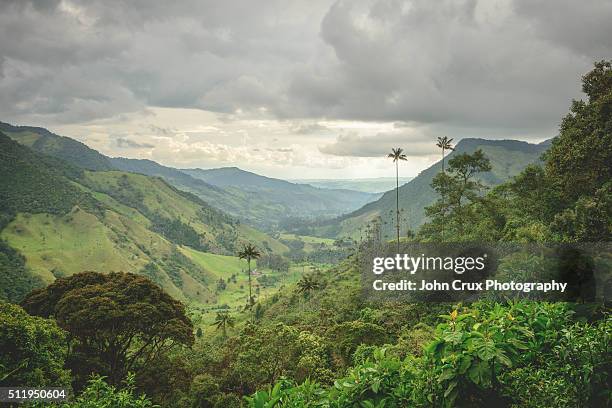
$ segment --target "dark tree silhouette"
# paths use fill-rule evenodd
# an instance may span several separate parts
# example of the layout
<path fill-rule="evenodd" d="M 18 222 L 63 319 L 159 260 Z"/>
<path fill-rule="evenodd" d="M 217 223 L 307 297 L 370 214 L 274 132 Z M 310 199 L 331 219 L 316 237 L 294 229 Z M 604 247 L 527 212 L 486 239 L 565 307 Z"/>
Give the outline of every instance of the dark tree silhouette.
<path fill-rule="evenodd" d="M 399 148 L 392 148 L 392 152 L 388 154 L 387 158 L 392 158 L 396 166 L 396 220 L 397 242 L 397 250 L 399 254 L 400 248 L 400 222 L 399 199 L 399 161 L 407 161 L 406 155 L 403 153 L 403 149 L 398 147 Z"/>
<path fill-rule="evenodd" d="M 442 167 L 442 173 L 446 172 L 445 171 L 445 154 L 446 150 L 454 150 L 452 143 L 453 139 L 446 136 L 438 137 L 436 146 L 442 149 L 442 162 L 441 160 Z M 441 235 L 443 241 L 444 239 L 444 212 L 442 215 L 442 224 Z M 442 201 L 444 201 L 444 195 L 442 192 Z"/>
<path fill-rule="evenodd" d="M 221 329 L 223 333 L 223 337 L 227 337 L 227 327 L 234 327 L 235 323 L 235 318 L 227 312 L 218 312 L 215 318 L 215 320 L 211 325 L 216 327 L 217 330 Z"/>
<path fill-rule="evenodd" d="M 298 292 L 304 294 L 304 296 L 308 296 L 312 291 L 317 290 L 321 288 L 321 283 L 316 275 L 308 274 L 303 276 L 297 284 Z"/>

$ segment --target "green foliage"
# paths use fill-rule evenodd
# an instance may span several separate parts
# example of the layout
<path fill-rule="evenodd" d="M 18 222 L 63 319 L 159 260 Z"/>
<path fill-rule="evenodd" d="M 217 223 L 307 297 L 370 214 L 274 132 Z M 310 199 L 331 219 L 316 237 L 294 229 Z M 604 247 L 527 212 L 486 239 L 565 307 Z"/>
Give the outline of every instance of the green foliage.
<path fill-rule="evenodd" d="M 534 164 L 527 167 L 509 182 L 496 188 L 484 198 L 468 187 L 467 193 L 461 179 L 441 174 L 434 178 L 432 186 L 441 197 L 436 204 L 426 209 L 431 219 L 420 231 L 420 238 L 430 240 L 438 239 L 442 230 L 449 231 L 444 235 L 447 240 L 511 241 L 526 242 L 564 242 L 609 241 L 612 236 L 612 188 L 610 184 L 612 155 L 612 72 L 610 62 L 603 61 L 595 64 L 595 68 L 583 78 L 583 89 L 589 98 L 588 101 L 574 101 L 569 114 L 563 118 L 559 136 L 553 139 L 550 149 L 543 155 L 544 167 Z"/>
<path fill-rule="evenodd" d="M 281 272 L 287 272 L 290 266 L 290 262 L 282 256 L 269 253 L 267 253 L 262 255 L 259 259 L 259 264 L 267 268 Z"/>
<path fill-rule="evenodd" d="M 490 140 L 465 138 L 458 142 L 452 153 L 447 156 L 447 160 L 464 153 L 471 154 L 480 149 L 491 162 L 491 171 L 477 175 L 476 179 L 488 186 L 496 186 L 505 182 L 522 171 L 529 164 L 537 163 L 541 155 L 548 146 L 544 144 L 531 144 L 524 142 L 508 140 Z M 430 206 L 440 197 L 431 187 L 432 180 L 440 173 L 441 167 L 440 163 L 435 163 L 409 182 L 399 187 L 399 202 L 402 215 L 401 235 L 405 235 L 406 230 L 419 228 L 427 219 L 424 208 Z M 355 239 L 359 239 L 361 230 L 377 216 L 389 214 L 395 215 L 396 197 L 394 190 L 387 192 L 378 200 L 364 206 L 358 210 L 340 217 L 332 221 L 314 223 L 316 233 L 332 237 L 341 236 L 349 236 Z M 390 218 L 388 223 L 382 225 L 382 236 L 386 239 L 394 238 L 394 223 Z"/>
<path fill-rule="evenodd" d="M 246 259 L 248 266 L 248 277 L 249 289 L 247 305 L 250 308 L 252 308 L 254 304 L 254 298 L 252 294 L 252 280 L 251 261 L 260 258 L 261 254 L 259 250 L 251 243 L 248 243 L 243 245 L 242 249 L 237 254 L 240 259 Z"/>
<path fill-rule="evenodd" d="M 80 395 L 73 401 L 66 403 L 58 404 L 59 408 L 104 408 L 108 407 L 119 408 L 154 408 L 159 406 L 153 404 L 145 395 L 135 396 L 134 375 L 128 375 L 121 389 L 115 387 L 106 382 L 104 377 L 99 376 L 95 376 L 89 381 L 88 385 Z M 36 407 L 44 405 L 33 405 Z"/>
<path fill-rule="evenodd" d="M 13 302 L 20 302 L 30 291 L 43 285 L 42 280 L 37 276 L 31 273 L 26 267 L 24 257 L 11 247 L 2 239 L 0 239 L 0 275 L 6 284 L 0 284 L 0 300 L 4 299 Z"/>
<path fill-rule="evenodd" d="M 305 275 L 298 281 L 296 285 L 298 292 L 302 294 L 307 297 L 314 291 L 320 289 L 322 286 L 321 277 L 316 274 L 311 273 Z"/>
<path fill-rule="evenodd" d="M 28 315 L 21 307 L 0 301 L 0 385 L 37 387 L 52 386 L 57 387 L 70 385 L 70 372 L 64 368 L 64 363 L 68 350 L 65 332 L 59 328 L 53 320 L 45 319 Z"/>
<path fill-rule="evenodd" d="M 5 133 L 18 142 L 23 144 L 40 153 L 60 159 L 77 167 L 92 170 L 110 170 L 112 167 L 108 158 L 82 143 L 70 138 L 59 136 L 43 128 L 27 126 L 13 126 L 6 123 L 0 122 L 0 131 Z"/>
<path fill-rule="evenodd" d="M 612 178 L 612 169 L 610 165 L 612 161 L 612 107 L 612 70 L 610 61 L 602 61 L 595 64 L 595 68 L 583 77 L 583 90 L 589 98 L 588 102 L 580 101 L 574 101 L 568 115 L 564 117 L 560 127 L 560 135 L 554 139 L 551 147 L 545 156 L 546 162 L 546 173 L 555 187 L 559 189 L 563 202 L 567 204 L 574 202 L 583 196 L 588 196 Z"/>
<path fill-rule="evenodd" d="M 425 211 L 430 220 L 422 228 L 422 234 L 430 238 L 434 237 L 451 241 L 466 240 L 472 240 L 474 235 L 479 236 L 482 240 L 481 234 L 468 231 L 469 226 L 475 225 L 474 220 L 482 208 L 475 205 L 482 203 L 482 193 L 486 186 L 480 181 L 474 177 L 480 173 L 491 171 L 491 165 L 489 160 L 480 149 L 471 154 L 465 153 L 459 154 L 450 159 L 448 165 L 448 172 L 442 172 L 435 176 L 432 182 L 432 187 L 441 196 L 432 206 L 426 207 Z"/>
<path fill-rule="evenodd" d="M 559 240 L 584 242 L 591 241 L 608 241 L 612 234 L 612 182 L 608 182 L 598 189 L 590 196 L 583 196 L 578 199 L 573 207 L 566 209 L 555 215 L 554 219 L 550 227 L 551 233 L 556 235 Z"/>
<path fill-rule="evenodd" d="M 70 179 L 79 177 L 79 171 L 55 159 L 37 154 L 13 141 L 5 135 L 0 132 L 0 185 L 0 213 L 14 214 L 18 212 L 64 214 L 68 213 L 74 205 L 88 199 L 78 188 L 71 184 Z"/>
<path fill-rule="evenodd" d="M 590 320 L 576 317 L 571 310 L 588 306 L 526 301 L 499 303 L 484 300 L 469 305 L 371 304 L 361 296 L 357 270 L 359 251 L 327 273 L 309 273 L 270 297 L 260 296 L 256 305 L 249 286 L 251 318 L 223 309 L 213 324 L 224 336 L 206 336 L 210 321 L 198 320 L 198 341 L 192 350 L 171 346 L 175 343 L 192 345 L 193 327 L 179 304 L 150 282 L 128 274 L 80 274 L 32 293 L 23 303 L 33 313 L 54 317 L 68 332 L 71 348 L 68 364 L 81 384 L 91 371 L 108 375 L 114 386 L 132 369 L 136 371 L 139 389 L 164 406 L 239 406 L 241 395 L 252 394 L 243 401 L 254 407 L 573 407 L 610 406 L 610 348 L 612 321 L 606 313 L 588 315 Z M 462 141 L 449 158 L 449 173 L 440 173 L 435 165 L 397 192 L 406 207 L 406 224 L 417 225 L 423 221 L 422 207 L 440 198 L 426 210 L 431 219 L 417 235 L 421 239 L 539 242 L 596 240 L 609 242 L 611 223 L 610 149 L 611 63 L 601 61 L 582 81 L 589 100 L 574 103 L 541 167 L 533 163 L 546 147 L 510 142 Z M 170 281 L 181 290 L 196 282 L 218 286 L 217 296 L 225 296 L 237 283 L 236 276 L 245 265 L 234 258 L 203 254 L 191 248 L 234 251 L 245 236 L 265 251 L 258 264 L 285 270 L 279 257 L 267 253 L 286 246 L 229 218 L 217 219 L 216 212 L 192 194 L 179 191 L 160 180 L 120 172 L 72 174 L 70 168 L 52 167 L 61 178 L 101 197 L 130 216 L 168 240 L 192 248 L 170 246 L 138 267 L 158 282 Z M 383 217 L 396 209 L 396 196 L 387 193 L 381 200 L 328 226 L 318 222 L 307 231 L 351 232 L 366 222 L 365 241 L 386 241 L 394 222 Z M 321 260 L 352 253 L 352 246 L 285 236 L 293 250 L 285 256 L 298 260 Z M 131 385 L 124 394 L 96 378 L 95 394 L 86 390 L 77 406 L 122 406 L 114 397 L 121 394 L 126 401 L 134 400 Z M 507 257 L 500 264 L 500 272 L 510 274 L 533 267 L 545 273 L 551 266 L 539 255 Z M 26 270 L 17 253 L 0 251 L 0 265 L 16 276 Z M 262 255 L 252 243 L 241 251 L 251 276 L 251 262 Z M 8 361 L 2 367 L 10 377 L 23 372 L 18 361 Z M 223 273 L 212 278 L 199 270 L 215 263 Z M 263 286 L 275 284 L 279 274 L 257 278 Z M 64 211 L 53 198 L 43 204 L 54 211 Z M 518 174 L 510 181 L 484 195 L 485 189 Z M 0 225 L 11 218 L 11 207 L 6 205 Z M 33 324 L 28 315 L 10 324 Z M 66 342 L 60 339 L 57 353 L 66 353 Z M 244 200 L 250 195 L 233 189 L 231 193 Z M 580 262 L 567 262 L 579 274 Z M 149 256 L 155 251 L 139 242 Z M 55 367 L 62 369 L 59 355 Z"/>
<path fill-rule="evenodd" d="M 216 327 L 217 330 L 222 330 L 224 337 L 227 337 L 227 327 L 233 328 L 235 324 L 235 318 L 227 312 L 218 312 L 212 325 Z"/>
<path fill-rule="evenodd" d="M 266 391 L 257 391 L 252 396 L 244 397 L 250 407 L 259 408 L 270 408 L 280 406 L 290 408 L 296 408 L 322 406 L 318 403 L 324 392 L 320 385 L 315 382 L 307 380 L 298 385 L 289 380 L 282 380 Z"/>
<path fill-rule="evenodd" d="M 609 317 L 594 324 L 573 322 L 571 311 L 566 304 L 523 301 L 505 304 L 479 302 L 461 312 L 454 310 L 449 314 L 440 316 L 444 321 L 436 329 L 435 337 L 427 346 L 421 357 L 408 356 L 402 360 L 390 353 L 386 347 L 376 348 L 367 353 L 371 356 L 359 362 L 342 378 L 338 379 L 330 389 L 309 382 L 301 385 L 279 381 L 267 391 L 259 391 L 247 399 L 250 407 L 284 407 L 305 406 L 346 407 L 407 407 L 478 407 L 507 406 L 526 407 L 605 406 L 610 400 L 608 383 L 611 360 L 609 353 L 612 337 L 612 321 Z M 304 400 L 302 387 L 315 390 Z"/>
<path fill-rule="evenodd" d="M 193 326 L 185 314 L 184 307 L 145 277 L 126 273 L 103 274 L 92 272 L 86 272 L 57 280 L 47 288 L 35 290 L 23 300 L 23 306 L 29 313 L 45 317 L 53 316 L 61 327 L 67 331 L 76 343 L 72 348 L 69 364 L 77 378 L 77 386 L 92 372 L 108 375 L 111 383 L 117 385 L 126 376 L 128 371 L 144 366 L 156 356 L 175 344 L 193 344 Z"/>
<path fill-rule="evenodd" d="M 341 323 L 332 327 L 330 330 L 329 338 L 336 339 L 332 346 L 338 356 L 346 362 L 351 362 L 355 351 L 361 344 L 378 345 L 385 344 L 389 338 L 389 335 L 385 329 L 377 324 L 365 322 L 358 320 Z"/>
<path fill-rule="evenodd" d="M 149 217 L 153 223 L 152 230 L 161 234 L 170 241 L 178 245 L 186 245 L 198 250 L 205 251 L 209 249 L 207 245 L 201 241 L 201 237 L 194 228 L 178 219 L 170 219 L 157 214 L 151 214 Z"/>

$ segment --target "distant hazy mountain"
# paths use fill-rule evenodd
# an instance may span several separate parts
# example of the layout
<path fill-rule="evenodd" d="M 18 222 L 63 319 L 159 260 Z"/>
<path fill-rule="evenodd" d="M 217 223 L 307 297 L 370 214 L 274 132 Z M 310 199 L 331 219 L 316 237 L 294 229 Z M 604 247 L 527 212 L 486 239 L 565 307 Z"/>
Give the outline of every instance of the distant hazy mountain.
<path fill-rule="evenodd" d="M 15 126 L 0 122 L 0 130 L 14 140 L 38 152 L 61 159 L 80 168 L 91 170 L 109 170 L 113 169 L 160 177 L 179 189 L 192 193 L 211 205 L 258 227 L 272 227 L 287 217 L 335 217 L 355 210 L 367 203 L 377 199 L 380 195 L 341 189 L 323 189 L 262 176 L 235 168 L 225 168 L 209 170 L 194 169 L 182 171 L 162 165 L 153 161 L 121 158 L 110 158 L 73 139 L 57 135 L 43 128 L 24 126 Z"/>
<path fill-rule="evenodd" d="M 484 183 L 490 186 L 501 184 L 517 174 L 529 164 L 537 162 L 542 154 L 550 145 L 549 141 L 536 144 L 513 140 L 489 140 L 469 138 L 460 140 L 453 152 L 447 157 L 446 162 L 456 154 L 482 149 L 491 162 L 492 170 L 479 176 Z M 333 236 L 342 236 L 347 235 L 355 237 L 359 235 L 359 229 L 377 216 L 383 218 L 383 233 L 388 236 L 392 236 L 393 220 L 395 209 L 395 190 L 390 190 L 379 199 L 353 212 L 328 223 L 318 231 L 320 235 Z M 424 208 L 437 200 L 438 196 L 430 186 L 432 179 L 440 170 L 441 164 L 438 162 L 420 173 L 417 177 L 400 187 L 399 192 L 400 207 L 403 220 L 401 231 L 405 232 L 406 228 L 414 229 L 425 223 L 425 215 Z"/>
<path fill-rule="evenodd" d="M 378 178 L 367 178 L 345 179 L 303 179 L 291 180 L 298 183 L 310 184 L 316 187 L 332 189 L 348 189 L 358 191 L 373 193 L 383 193 L 396 187 L 396 181 L 395 177 L 382 177 Z M 400 186 L 408 182 L 414 178 L 412 177 L 399 177 L 399 184 Z"/>
<path fill-rule="evenodd" d="M 345 189 L 325 189 L 263 176 L 234 167 L 213 169 L 184 169 L 183 172 L 197 179 L 223 189 L 243 198 L 245 202 L 245 207 L 255 211 L 261 211 L 263 217 L 270 217 L 264 212 L 276 211 L 280 210 L 284 216 L 304 217 L 323 216 L 327 217 L 350 212 L 379 197 L 375 194 Z"/>

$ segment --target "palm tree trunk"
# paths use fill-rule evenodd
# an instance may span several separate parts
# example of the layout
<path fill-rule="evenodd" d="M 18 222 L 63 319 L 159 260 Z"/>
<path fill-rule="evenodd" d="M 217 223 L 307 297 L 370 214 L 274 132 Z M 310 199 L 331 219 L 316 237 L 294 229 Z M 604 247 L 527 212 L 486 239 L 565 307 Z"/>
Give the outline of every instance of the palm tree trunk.
<path fill-rule="evenodd" d="M 442 220 L 441 235 L 441 239 L 443 243 L 444 241 L 444 229 L 445 223 L 444 218 L 445 214 L 444 203 L 444 191 L 442 191 Z M 446 149 L 442 148 L 442 171 L 443 175 L 445 172 L 444 163 L 445 155 L 444 157 L 445 150 Z"/>
<path fill-rule="evenodd" d="M 252 301 L 252 293 L 251 274 L 250 259 L 247 260 L 248 264 L 248 268 L 249 286 L 249 296 L 248 303 L 249 307 L 251 310 L 251 315 L 253 314 Z"/>
<path fill-rule="evenodd" d="M 399 215 L 400 217 L 399 208 L 399 178 L 398 167 L 398 163 L 396 160 L 396 219 L 397 241 L 397 251 L 399 254 L 400 250 L 400 224 Z"/>

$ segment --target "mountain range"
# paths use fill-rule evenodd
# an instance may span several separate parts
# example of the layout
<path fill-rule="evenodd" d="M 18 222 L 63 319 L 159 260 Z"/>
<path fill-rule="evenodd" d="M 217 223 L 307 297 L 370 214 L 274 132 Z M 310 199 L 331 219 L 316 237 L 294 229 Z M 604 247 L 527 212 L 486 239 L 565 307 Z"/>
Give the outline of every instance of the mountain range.
<path fill-rule="evenodd" d="M 491 187 L 501 184 L 517 174 L 528 165 L 539 161 L 542 154 L 550 145 L 550 140 L 537 144 L 514 140 L 488 140 L 476 138 L 466 138 L 458 142 L 454 149 L 446 158 L 446 162 L 458 154 L 465 153 L 472 153 L 478 149 L 482 150 L 491 163 L 492 170 L 477 176 L 486 186 Z M 377 217 L 381 217 L 383 237 L 392 238 L 395 224 L 396 198 L 396 193 L 395 189 L 385 192 L 378 200 L 369 203 L 355 211 L 324 223 L 324 225 L 317 227 L 314 233 L 322 236 L 335 237 L 349 236 L 355 238 L 359 238 L 360 232 L 366 225 Z M 439 197 L 430 185 L 434 177 L 441 169 L 441 162 L 438 162 L 423 171 L 415 178 L 399 187 L 399 199 L 401 215 L 401 229 L 403 235 L 409 230 L 415 230 L 426 221 L 424 208 L 435 202 Z"/>
<path fill-rule="evenodd" d="M 43 128 L 27 126 L 15 126 L 0 122 L 0 131 L 4 133 L 16 141 L 40 153 L 55 157 L 86 170 L 117 170 L 159 177 L 181 190 L 191 192 L 212 206 L 258 228 L 273 229 L 284 219 L 290 217 L 317 218 L 338 216 L 360 208 L 365 204 L 378 198 L 381 194 L 376 194 L 345 189 L 329 189 L 315 187 L 262 176 L 235 167 L 206 170 L 198 169 L 180 170 L 147 160 L 108 157 L 78 141 L 67 137 L 57 135 Z"/>
<path fill-rule="evenodd" d="M 234 254 L 241 242 L 252 242 L 267 253 L 281 255 L 290 254 L 289 241 L 278 239 L 276 227 L 285 217 L 318 217 L 319 221 L 309 235 L 332 238 L 350 236 L 356 239 L 365 225 L 377 217 L 383 220 L 383 235 L 391 239 L 395 206 L 395 189 L 379 195 L 343 189 L 330 189 L 265 177 L 233 167 L 214 169 L 177 169 L 161 165 L 153 161 L 108 157 L 71 138 L 56 135 L 43 128 L 14 126 L 0 122 L 0 274 L 15 284 L 0 286 L 0 298 L 17 299 L 30 289 L 61 277 L 85 270 L 117 271 L 124 270 L 142 273 L 152 278 L 174 296 L 203 303 L 214 303 L 219 299 L 214 287 L 219 278 L 214 269 L 229 262 L 237 265 L 237 258 L 214 258 Z M 491 162 L 492 171 L 478 175 L 487 186 L 495 186 L 517 174 L 528 164 L 537 162 L 549 143 L 533 144 L 511 140 L 462 139 L 446 160 L 460 153 L 482 149 Z M 436 163 L 399 188 L 403 234 L 409 228 L 414 230 L 425 221 L 424 209 L 438 198 L 429 185 L 440 169 L 440 163 Z M 273 236 L 263 231 L 258 226 L 275 230 Z"/>
<path fill-rule="evenodd" d="M 17 300 L 32 288 L 81 271 L 125 271 L 141 273 L 148 276 L 177 298 L 193 300 L 202 303 L 214 303 L 218 295 L 214 289 L 219 276 L 207 266 L 212 257 L 235 253 L 242 242 L 252 242 L 265 253 L 283 254 L 290 250 L 283 243 L 214 208 L 192 193 L 179 190 L 161 178 L 113 170 L 87 170 L 52 156 L 44 155 L 16 142 L 0 131 L 0 274 L 5 284 L 0 284 L 0 298 Z M 98 165 L 105 166 L 105 160 L 95 160 Z M 59 143 L 69 143 L 62 139 L 54 139 Z M 92 158 L 101 158 L 93 153 Z"/>
<path fill-rule="evenodd" d="M 306 179 L 292 180 L 297 183 L 308 184 L 316 187 L 332 189 L 346 189 L 365 192 L 376 193 L 381 193 L 394 189 L 396 186 L 396 181 L 395 177 L 379 177 L 377 178 L 367 178 L 345 179 Z M 413 177 L 399 177 L 399 184 L 402 185 L 413 179 Z"/>

